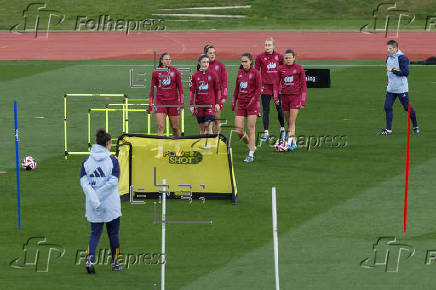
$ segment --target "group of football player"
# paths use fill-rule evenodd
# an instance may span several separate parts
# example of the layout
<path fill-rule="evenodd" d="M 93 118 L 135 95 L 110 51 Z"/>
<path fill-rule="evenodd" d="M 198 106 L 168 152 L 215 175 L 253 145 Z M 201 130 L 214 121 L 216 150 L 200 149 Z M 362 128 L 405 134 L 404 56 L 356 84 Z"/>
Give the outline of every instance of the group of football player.
<path fill-rule="evenodd" d="M 280 138 L 286 145 L 287 150 L 292 151 L 297 148 L 295 133 L 295 124 L 299 110 L 305 107 L 307 87 L 305 73 L 303 67 L 295 62 L 295 52 L 291 49 L 287 49 L 283 55 L 274 50 L 275 44 L 273 38 L 267 38 L 264 43 L 265 50 L 254 59 L 250 53 L 243 53 L 240 57 L 240 65 L 236 78 L 236 83 L 232 100 L 232 109 L 235 113 L 234 127 L 237 134 L 249 148 L 249 152 L 244 162 L 254 162 L 254 156 L 256 139 L 255 126 L 257 118 L 261 116 L 260 103 L 263 109 L 262 119 L 264 128 L 263 141 L 270 139 L 269 126 L 269 110 L 271 98 L 276 106 L 280 127 Z M 197 71 L 191 75 L 190 100 L 189 108 L 191 112 L 197 119 L 200 129 L 200 134 L 218 134 L 221 130 L 220 118 L 223 106 L 227 99 L 227 74 L 225 65 L 216 58 L 216 48 L 211 45 L 206 45 L 197 62 Z M 171 65 L 171 58 L 169 53 L 165 52 L 159 56 L 159 67 L 153 72 L 152 77 L 149 96 L 149 111 L 155 113 L 158 135 L 163 136 L 165 128 L 166 117 L 168 116 L 172 131 L 174 136 L 180 136 L 181 132 L 179 127 L 181 110 L 184 106 L 184 96 L 181 74 L 179 70 Z M 244 129 L 244 125 L 247 118 L 248 135 Z M 287 134 L 285 128 L 285 119 L 288 125 Z"/>

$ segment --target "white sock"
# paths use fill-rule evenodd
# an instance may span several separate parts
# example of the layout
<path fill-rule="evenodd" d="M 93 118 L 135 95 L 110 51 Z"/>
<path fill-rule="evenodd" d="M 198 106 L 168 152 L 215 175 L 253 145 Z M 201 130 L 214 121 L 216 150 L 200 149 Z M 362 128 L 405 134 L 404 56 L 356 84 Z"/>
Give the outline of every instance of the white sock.
<path fill-rule="evenodd" d="M 252 157 L 254 156 L 254 151 L 249 151 L 249 156 Z"/>
<path fill-rule="evenodd" d="M 281 127 L 280 131 L 285 131 L 285 128 L 283 127 Z"/>
<path fill-rule="evenodd" d="M 163 146 L 158 146 L 158 152 L 162 153 L 163 151 Z"/>
<path fill-rule="evenodd" d="M 264 130 L 264 134 L 269 135 L 269 131 L 268 130 Z"/>
<path fill-rule="evenodd" d="M 289 137 L 288 140 L 288 144 L 295 144 L 295 138 L 293 137 Z"/>

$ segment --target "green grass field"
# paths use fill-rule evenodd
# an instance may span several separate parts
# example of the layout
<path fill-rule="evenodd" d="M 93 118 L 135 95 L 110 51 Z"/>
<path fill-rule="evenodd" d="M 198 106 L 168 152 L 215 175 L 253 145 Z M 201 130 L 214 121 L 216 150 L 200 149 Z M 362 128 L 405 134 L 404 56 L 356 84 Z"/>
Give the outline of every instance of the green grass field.
<path fill-rule="evenodd" d="M 100 15 L 109 15 L 111 19 L 129 19 L 138 20 L 162 18 L 166 30 L 278 30 L 339 30 L 358 31 L 364 25 L 371 22 L 373 11 L 381 1 L 375 0 L 362 1 L 358 0 L 347 1 L 341 0 L 324 1 L 320 0 L 300 1 L 279 0 L 275 1 L 256 0 L 220 1 L 177 1 L 173 0 L 165 1 L 144 1 L 134 0 L 126 2 L 97 0 L 91 2 L 84 0 L 66 0 L 62 1 L 46 0 L 47 9 L 55 10 L 65 15 L 65 19 L 60 25 L 52 25 L 50 29 L 59 30 L 73 30 L 78 16 L 86 16 L 90 19 L 98 20 Z M 424 31 L 427 16 L 435 16 L 436 10 L 436 2 L 428 0 L 401 0 L 396 2 L 396 8 L 404 11 L 400 13 L 415 15 L 414 21 L 407 26 L 407 17 L 402 17 L 401 29 L 409 30 L 410 29 Z M 23 22 L 23 11 L 30 2 L 26 0 L 18 0 L 13 2 L 5 0 L 0 0 L 0 30 L 7 30 L 14 25 Z M 163 14 L 161 13 L 207 14 L 244 15 L 246 18 L 222 18 L 157 16 L 152 14 Z M 159 9 L 173 8 L 227 6 L 237 6 L 251 5 L 251 9 L 201 10 L 166 11 Z M 396 27 L 399 12 L 390 12 L 394 16 L 391 20 L 391 27 Z M 386 18 L 387 5 L 379 14 L 383 22 Z M 385 24 L 379 23 L 381 28 Z"/>
<path fill-rule="evenodd" d="M 242 161 L 248 151 L 244 145 L 232 137 L 234 166 L 239 194 L 239 205 L 234 206 L 228 201 L 209 200 L 205 203 L 170 200 L 167 205 L 167 219 L 180 219 L 214 220 L 212 225 L 190 224 L 167 224 L 167 289 L 274 289 L 274 273 L 271 216 L 271 186 L 278 186 L 278 218 L 281 289 L 433 289 L 434 264 L 425 264 L 427 250 L 436 249 L 435 202 L 436 126 L 432 121 L 436 104 L 434 97 L 436 68 L 429 66 L 411 66 L 410 87 L 412 103 L 416 110 L 422 134 L 411 138 L 409 206 L 407 233 L 403 233 L 403 213 L 407 115 L 397 101 L 394 107 L 393 136 L 377 136 L 375 132 L 384 127 L 385 70 L 383 61 L 303 61 L 306 67 L 331 68 L 332 89 L 309 89 L 306 108 L 301 111 L 297 124 L 297 135 L 314 136 L 347 136 L 348 145 L 344 148 L 319 147 L 308 150 L 301 148 L 295 152 L 277 153 L 265 144 L 257 150 L 255 163 L 245 165 Z M 3 150 L 0 161 L 0 183 L 2 200 L 0 214 L 1 289 L 100 289 L 114 287 L 125 289 L 153 289 L 153 284 L 160 281 L 160 265 L 134 265 L 119 274 L 111 272 L 108 265 L 96 266 L 97 276 L 87 276 L 83 265 L 75 265 L 76 250 L 86 250 L 90 229 L 84 215 L 84 196 L 79 183 L 79 171 L 83 157 L 71 157 L 68 161 L 63 158 L 63 93 L 126 93 L 130 96 L 145 96 L 144 89 L 129 89 L 129 68 L 151 71 L 150 62 L 127 61 L 4 61 L 0 63 L 1 96 L 0 101 L 0 145 Z M 123 202 L 120 237 L 122 253 L 159 253 L 161 245 L 160 225 L 153 224 L 153 204 L 135 205 Z M 16 269 L 9 266 L 10 261 L 23 256 L 23 245 L 29 237 L 45 236 L 49 243 L 60 244 L 65 250 L 64 256 L 50 264 L 48 273 L 36 273 L 33 268 Z M 400 242 L 415 248 L 414 256 L 406 260 L 407 252 L 401 255 L 398 273 L 386 273 L 382 265 L 372 269 L 361 268 L 360 262 L 372 255 L 372 246 L 381 236 L 396 236 Z M 38 159 L 38 169 L 32 172 L 22 171 L 22 230 L 17 230 L 17 212 L 13 123 L 13 100 L 17 100 L 19 109 L 20 156 L 31 155 Z M 87 108 L 101 106 L 113 100 L 87 100 L 83 98 L 71 101 L 69 143 L 72 150 L 85 150 L 87 141 L 86 126 Z M 131 131 L 140 132 L 145 130 L 144 115 L 131 113 Z M 228 62 L 229 92 L 233 91 L 237 62 Z M 197 134 L 198 128 L 193 118 L 187 114 L 185 134 Z M 92 130 L 104 126 L 102 114 L 95 113 Z M 223 115 L 231 126 L 234 116 L 227 101 Z M 272 132 L 279 133 L 276 115 L 271 113 Z M 104 233 L 98 247 L 109 248 L 108 238 Z M 111 133 L 117 135 L 116 114 Z M 177 61 L 173 65 L 192 65 L 192 62 Z M 262 123 L 258 118 L 257 131 L 262 131 Z M 222 132 L 228 136 L 231 129 L 225 128 Z"/>

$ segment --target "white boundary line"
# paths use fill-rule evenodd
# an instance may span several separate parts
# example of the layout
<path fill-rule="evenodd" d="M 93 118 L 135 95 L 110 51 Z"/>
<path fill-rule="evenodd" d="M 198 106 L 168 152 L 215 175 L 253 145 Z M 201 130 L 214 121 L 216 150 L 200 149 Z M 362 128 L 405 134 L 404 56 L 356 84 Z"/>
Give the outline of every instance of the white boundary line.
<path fill-rule="evenodd" d="M 162 253 L 161 253 L 165 259 L 163 263 L 161 263 L 161 290 L 165 290 L 165 272 L 166 256 L 165 243 L 166 227 L 165 229 L 166 222 L 165 224 L 166 218 L 166 195 L 167 187 L 163 186 L 162 191 L 163 189 L 162 198 L 162 248 Z M 166 179 L 163 179 L 162 185 L 166 185 Z"/>
<path fill-rule="evenodd" d="M 155 14 L 152 14 L 152 16 L 158 16 L 177 17 L 197 17 L 216 18 L 244 18 L 247 16 L 245 15 L 229 15 L 211 14 L 169 14 L 164 14 L 159 13 Z"/>
<path fill-rule="evenodd" d="M 182 8 L 175 8 L 159 9 L 157 10 L 164 11 L 172 11 L 191 10 L 213 10 L 232 9 L 247 9 L 251 8 L 251 5 L 247 5 L 243 6 L 218 6 L 204 7 L 200 7 Z"/>
<path fill-rule="evenodd" d="M 280 289 L 279 282 L 279 274 L 278 253 L 278 243 L 277 222 L 277 216 L 276 195 L 276 187 L 272 187 L 272 217 L 273 233 L 274 253 L 275 276 L 275 289 L 278 290 Z"/>

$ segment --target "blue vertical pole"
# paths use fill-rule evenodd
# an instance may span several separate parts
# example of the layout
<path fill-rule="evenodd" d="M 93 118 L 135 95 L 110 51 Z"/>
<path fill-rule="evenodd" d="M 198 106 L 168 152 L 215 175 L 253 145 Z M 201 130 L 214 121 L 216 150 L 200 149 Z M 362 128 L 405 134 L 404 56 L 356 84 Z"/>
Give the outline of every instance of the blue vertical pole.
<path fill-rule="evenodd" d="M 16 166 L 17 186 L 17 194 L 18 214 L 18 228 L 21 229 L 21 220 L 20 199 L 20 177 L 19 156 L 19 144 L 18 131 L 17 110 L 17 103 L 18 102 L 14 101 L 14 109 L 15 129 L 15 135 L 16 155 Z"/>

